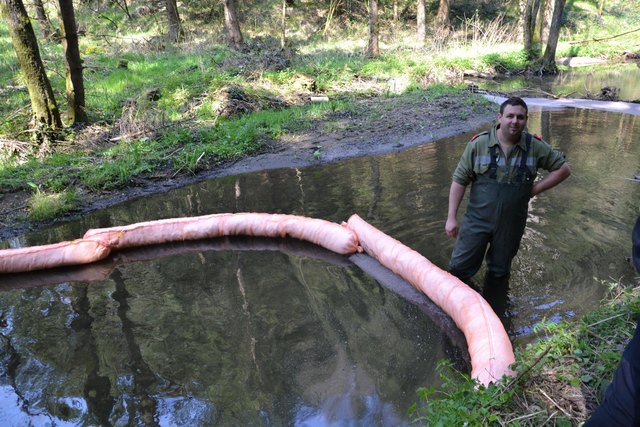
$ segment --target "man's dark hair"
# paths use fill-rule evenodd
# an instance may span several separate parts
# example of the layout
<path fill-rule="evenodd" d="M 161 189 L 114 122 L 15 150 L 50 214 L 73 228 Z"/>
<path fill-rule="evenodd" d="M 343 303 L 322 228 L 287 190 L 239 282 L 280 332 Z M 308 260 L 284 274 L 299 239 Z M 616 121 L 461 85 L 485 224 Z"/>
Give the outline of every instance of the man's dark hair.
<path fill-rule="evenodd" d="M 500 109 L 500 114 L 503 114 L 505 109 L 507 105 L 516 106 L 521 106 L 524 108 L 526 113 L 528 114 L 528 107 L 526 103 L 522 98 L 518 97 L 510 97 L 501 104 Z"/>

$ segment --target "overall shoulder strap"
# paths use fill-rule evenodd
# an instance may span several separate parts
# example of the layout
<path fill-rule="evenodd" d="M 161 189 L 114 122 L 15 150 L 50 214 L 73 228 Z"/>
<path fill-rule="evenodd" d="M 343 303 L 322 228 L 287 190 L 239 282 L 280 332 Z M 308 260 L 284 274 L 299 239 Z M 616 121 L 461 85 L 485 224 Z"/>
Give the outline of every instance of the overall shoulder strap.
<path fill-rule="evenodd" d="M 527 161 L 529 152 L 531 147 L 532 135 L 527 132 L 526 135 L 526 147 L 525 151 L 521 155 L 520 164 L 518 170 L 517 178 L 517 182 L 522 182 L 524 177 L 525 173 L 531 178 L 531 174 L 527 167 Z"/>

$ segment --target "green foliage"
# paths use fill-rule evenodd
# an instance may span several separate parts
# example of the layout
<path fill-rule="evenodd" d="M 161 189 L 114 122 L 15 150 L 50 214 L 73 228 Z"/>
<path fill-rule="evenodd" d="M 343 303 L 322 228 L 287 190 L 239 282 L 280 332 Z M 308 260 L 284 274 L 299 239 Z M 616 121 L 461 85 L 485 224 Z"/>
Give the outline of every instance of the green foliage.
<path fill-rule="evenodd" d="M 444 97 L 451 95 L 459 95 L 461 92 L 461 90 L 445 84 L 441 83 L 437 83 L 428 87 L 426 93 L 426 97 L 430 99 L 436 99 Z"/>
<path fill-rule="evenodd" d="M 614 0 L 605 2 L 602 14 L 599 14 L 598 10 L 599 2 L 581 1 L 575 1 L 565 10 L 563 34 L 566 38 L 574 40 L 583 39 L 599 38 L 609 36 L 617 35 L 640 25 L 640 11 L 638 1 L 628 1 Z M 627 42 L 635 40 L 636 36 L 630 34 L 627 38 Z"/>
<path fill-rule="evenodd" d="M 36 221 L 45 221 L 53 219 L 73 210 L 77 205 L 78 199 L 73 189 L 66 189 L 59 192 L 45 192 L 40 190 L 35 184 L 30 184 L 35 190 L 29 201 L 29 219 Z"/>
<path fill-rule="evenodd" d="M 498 414 L 503 411 L 504 406 L 513 398 L 514 390 L 506 387 L 506 382 L 493 383 L 486 387 L 482 386 L 454 369 L 449 361 L 440 361 L 437 368 L 443 383 L 439 389 L 429 388 L 421 388 L 417 390 L 418 396 L 426 405 L 421 406 L 416 403 L 408 410 L 413 422 L 418 425 L 443 427 L 458 425 L 484 426 L 499 425 L 500 418 Z"/>
<path fill-rule="evenodd" d="M 83 159 L 84 166 L 80 174 L 81 181 L 91 190 L 111 189 L 120 187 L 130 184 L 130 180 L 138 175 L 150 172 L 164 162 L 165 149 L 156 141 L 143 138 L 136 141 L 127 141 L 97 153 L 97 157 Z"/>
<path fill-rule="evenodd" d="M 553 393 L 558 393 L 561 400 L 564 388 L 571 387 L 577 390 L 588 390 L 593 396 L 600 396 L 606 383 L 610 381 L 621 357 L 621 349 L 628 343 L 635 327 L 634 319 L 640 314 L 640 288 L 623 288 L 617 283 L 602 283 L 610 289 L 610 297 L 601 308 L 585 316 L 577 322 L 565 322 L 555 323 L 544 320 L 536 326 L 534 333 L 541 338 L 516 351 L 516 362 L 513 367 L 518 376 L 514 379 L 505 378 L 500 382 L 485 388 L 453 369 L 449 362 L 442 362 L 439 366 L 443 385 L 437 390 L 422 388 L 418 390 L 420 400 L 409 409 L 415 424 L 428 426 L 469 425 L 513 425 L 520 426 L 559 425 L 576 425 L 584 419 L 570 418 L 555 407 L 548 407 L 549 398 L 541 395 L 538 390 L 546 389 L 553 399 Z"/>

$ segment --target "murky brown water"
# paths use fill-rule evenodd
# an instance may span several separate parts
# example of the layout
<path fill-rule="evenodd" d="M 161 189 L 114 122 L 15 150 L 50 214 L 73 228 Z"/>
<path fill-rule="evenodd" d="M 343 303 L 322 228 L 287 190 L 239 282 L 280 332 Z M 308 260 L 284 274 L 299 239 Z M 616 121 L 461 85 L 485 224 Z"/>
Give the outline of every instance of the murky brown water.
<path fill-rule="evenodd" d="M 4 425 L 73 425 L 90 423 L 124 425 L 406 425 L 406 409 L 415 399 L 416 387 L 438 385 L 437 360 L 460 353 L 457 333 L 418 297 L 409 302 L 349 261 L 308 244 L 250 239 L 222 239 L 129 251 L 96 266 L 14 278 L 0 295 L 1 331 L 0 422 Z M 554 321 L 573 318 L 597 306 L 612 278 L 629 285 L 636 276 L 629 262 L 631 226 L 640 212 L 640 184 L 624 179 L 640 172 L 640 117 L 584 110 L 565 110 L 532 114 L 529 128 L 566 151 L 574 174 L 559 187 L 532 200 L 527 231 L 513 270 L 507 326 L 516 347 L 534 338 L 533 328 L 543 317 Z M 21 237 L 14 244 L 31 245 L 77 238 L 87 229 L 161 218 L 244 211 L 298 214 L 341 222 L 354 212 L 445 268 L 453 243 L 443 233 L 451 173 L 471 133 L 391 155 L 355 159 L 318 167 L 277 170 L 215 180 L 132 202 L 85 217 L 80 221 Z M 69 283 L 69 274 L 84 274 L 85 282 Z"/>

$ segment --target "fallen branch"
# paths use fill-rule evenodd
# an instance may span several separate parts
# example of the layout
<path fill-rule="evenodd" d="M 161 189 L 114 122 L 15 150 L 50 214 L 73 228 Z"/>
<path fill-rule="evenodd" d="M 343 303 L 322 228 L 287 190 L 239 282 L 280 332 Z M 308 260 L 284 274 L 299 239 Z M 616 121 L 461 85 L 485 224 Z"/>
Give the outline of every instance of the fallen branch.
<path fill-rule="evenodd" d="M 534 362 L 523 371 L 516 377 L 508 383 L 505 387 L 505 389 L 509 389 L 516 383 L 528 374 L 528 372 L 532 370 L 536 365 L 538 365 L 545 355 L 549 353 L 553 346 L 553 344 L 549 344 L 543 352 L 536 358 Z"/>
<path fill-rule="evenodd" d="M 608 321 L 611 320 L 621 317 L 628 314 L 629 313 L 624 312 L 601 320 L 588 325 L 586 326 L 589 327 L 589 328 Z"/>
<path fill-rule="evenodd" d="M 568 43 L 571 45 L 578 44 L 583 44 L 593 42 L 598 42 L 608 40 L 622 36 L 628 34 L 635 32 L 640 31 L 640 27 L 636 29 L 632 30 L 612 36 L 598 39 L 595 38 L 590 40 L 586 40 L 573 42 Z"/>
<path fill-rule="evenodd" d="M 509 420 L 508 421 L 509 424 L 516 423 L 514 422 L 525 420 L 525 419 L 534 417 L 541 414 L 545 413 L 544 409 L 539 411 L 528 414 L 523 415 L 513 419 Z"/>
<path fill-rule="evenodd" d="M 0 212 L 0 216 L 3 216 L 9 213 L 10 213 L 21 210 L 26 208 L 27 206 L 28 205 L 24 204 L 22 205 L 21 205 L 12 209 L 7 210 Z"/>
<path fill-rule="evenodd" d="M 538 390 L 542 393 L 543 397 L 544 396 L 556 407 L 566 415 L 569 419 L 573 419 L 573 418 L 570 413 L 569 413 L 564 409 L 549 396 L 541 389 Z"/>

